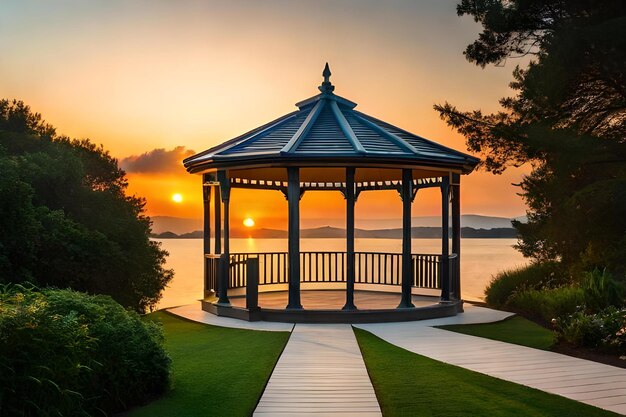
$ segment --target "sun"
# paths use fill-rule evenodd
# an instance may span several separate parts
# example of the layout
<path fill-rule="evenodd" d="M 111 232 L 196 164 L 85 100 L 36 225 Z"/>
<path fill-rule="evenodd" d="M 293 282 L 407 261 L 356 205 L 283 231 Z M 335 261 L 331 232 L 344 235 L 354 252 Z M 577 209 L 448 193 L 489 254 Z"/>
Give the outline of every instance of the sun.
<path fill-rule="evenodd" d="M 178 193 L 176 193 L 172 195 L 171 199 L 176 203 L 181 203 L 183 201 L 183 197 L 182 194 Z"/>
<path fill-rule="evenodd" d="M 254 226 L 255 225 L 255 221 L 251 218 L 247 217 L 249 218 L 247 218 L 243 220 L 243 224 L 244 226 L 249 228 Z"/>

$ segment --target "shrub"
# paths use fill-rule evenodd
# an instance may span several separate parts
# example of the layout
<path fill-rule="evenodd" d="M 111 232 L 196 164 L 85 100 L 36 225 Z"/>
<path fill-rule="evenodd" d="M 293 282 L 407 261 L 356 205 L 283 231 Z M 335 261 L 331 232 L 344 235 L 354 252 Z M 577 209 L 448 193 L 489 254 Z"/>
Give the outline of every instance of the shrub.
<path fill-rule="evenodd" d="M 601 347 L 626 356 L 626 309 L 621 309 L 611 306 L 599 312 L 592 315 L 581 310 L 569 315 L 564 316 L 555 320 L 555 327 L 560 338 L 569 342 L 577 346 L 596 348 Z"/>
<path fill-rule="evenodd" d="M 69 290 L 46 289 L 41 291 L 17 285 L 0 286 L 0 415 L 9 416 L 87 415 L 112 413 L 146 401 L 150 398 L 163 392 L 168 386 L 170 360 L 163 349 L 160 329 L 154 323 L 142 321 L 136 313 L 127 310 L 107 296 L 93 296 Z"/>
<path fill-rule="evenodd" d="M 507 305 L 515 311 L 527 316 L 549 322 L 555 318 L 574 313 L 584 304 L 585 296 L 583 289 L 575 286 L 563 286 L 563 287 L 543 289 L 537 290 L 533 289 L 525 290 L 515 293 L 509 298 Z"/>
<path fill-rule="evenodd" d="M 508 271 L 504 271 L 495 276 L 485 290 L 486 302 L 490 305 L 497 308 L 505 307 L 510 297 L 517 292 L 530 289 L 538 289 L 546 287 L 554 287 L 565 283 L 564 274 L 559 271 L 559 266 L 555 263 L 536 263 Z"/>
<path fill-rule="evenodd" d="M 581 281 L 580 286 L 585 290 L 585 304 L 588 309 L 595 312 L 606 308 L 610 306 L 614 306 L 619 307 L 623 306 L 625 301 L 626 289 L 623 283 L 615 280 L 612 275 L 605 270 L 594 269 L 592 272 L 585 273 Z"/>

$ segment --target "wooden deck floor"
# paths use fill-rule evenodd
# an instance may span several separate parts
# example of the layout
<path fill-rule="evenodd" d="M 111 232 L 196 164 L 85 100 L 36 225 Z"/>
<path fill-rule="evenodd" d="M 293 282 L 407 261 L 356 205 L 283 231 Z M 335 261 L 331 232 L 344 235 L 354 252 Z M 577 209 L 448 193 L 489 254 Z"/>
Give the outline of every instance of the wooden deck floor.
<path fill-rule="evenodd" d="M 626 414 L 626 369 L 616 367 L 564 355 L 457 333 L 431 327 L 430 326 L 453 322 L 454 318 L 416 322 L 354 325 L 372 333 L 393 344 L 413 352 L 430 358 L 562 396 L 621 414 Z"/>
<path fill-rule="evenodd" d="M 292 416 L 296 417 L 309 416 L 355 416 L 370 417 L 382 415 L 355 337 L 351 326 L 347 324 L 297 324 L 283 352 L 255 411 L 253 416 Z"/>
<path fill-rule="evenodd" d="M 301 293 L 301 301 L 304 308 L 315 310 L 333 309 L 337 310 L 342 308 L 345 303 L 345 290 L 303 290 Z M 397 307 L 400 301 L 400 294 L 368 291 L 355 291 L 355 303 L 358 308 L 363 310 L 372 309 L 392 309 Z M 288 295 L 287 291 L 276 291 L 272 292 L 259 293 L 259 305 L 261 308 L 284 309 L 287 304 L 288 299 Z M 436 297 L 417 296 L 413 295 L 413 302 L 417 308 L 419 307 L 437 304 L 440 300 Z M 230 301 L 233 306 L 241 307 L 245 307 L 245 297 L 230 297 Z"/>

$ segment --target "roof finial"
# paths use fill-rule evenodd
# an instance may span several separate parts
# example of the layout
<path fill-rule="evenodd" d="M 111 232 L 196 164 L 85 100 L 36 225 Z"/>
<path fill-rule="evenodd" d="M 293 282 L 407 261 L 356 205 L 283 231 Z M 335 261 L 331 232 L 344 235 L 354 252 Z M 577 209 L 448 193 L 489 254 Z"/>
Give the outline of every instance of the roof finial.
<path fill-rule="evenodd" d="M 332 74 L 330 70 L 328 62 L 326 62 L 325 67 L 322 74 L 324 78 L 324 82 L 327 83 L 329 82 L 329 78 Z"/>
<path fill-rule="evenodd" d="M 329 80 L 331 73 L 328 63 L 326 63 L 325 67 L 322 74 L 324 78 L 324 79 L 323 83 L 318 87 L 321 92 L 324 93 L 328 92 L 329 93 L 333 91 L 335 87 L 333 86 Z"/>

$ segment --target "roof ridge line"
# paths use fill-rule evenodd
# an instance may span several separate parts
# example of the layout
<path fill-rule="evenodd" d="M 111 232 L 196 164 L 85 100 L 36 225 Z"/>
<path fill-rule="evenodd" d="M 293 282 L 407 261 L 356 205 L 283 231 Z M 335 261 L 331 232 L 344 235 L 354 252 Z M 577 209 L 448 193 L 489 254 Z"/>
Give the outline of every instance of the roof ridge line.
<path fill-rule="evenodd" d="M 400 127 L 396 126 L 372 116 L 366 115 L 364 113 L 354 110 L 353 112 L 363 117 L 365 116 L 373 119 L 381 123 L 391 126 L 396 129 L 404 133 L 409 135 L 414 136 L 427 143 L 434 146 L 438 147 L 443 150 L 452 152 L 456 154 L 460 157 L 467 159 L 473 159 L 478 161 L 481 159 L 474 156 L 444 145 L 430 139 L 425 138 Z"/>
<path fill-rule="evenodd" d="M 261 134 L 278 127 L 285 123 L 290 119 L 297 116 L 298 111 L 296 110 L 286 115 L 282 116 L 254 129 L 240 135 L 224 143 L 215 146 L 204 151 L 184 159 L 183 164 L 188 164 L 197 160 L 201 160 L 239 145 L 240 144 L 247 142 L 256 138 Z"/>
<path fill-rule="evenodd" d="M 302 124 L 289 141 L 283 147 L 280 151 L 281 154 L 290 153 L 295 150 L 302 140 L 306 135 L 310 129 L 312 125 L 316 120 L 325 104 L 325 100 L 319 100 L 313 108 L 309 113 L 306 118 Z"/>
<path fill-rule="evenodd" d="M 336 101 L 337 100 L 330 100 L 330 105 L 333 112 L 338 122 L 340 127 L 344 134 L 350 142 L 356 152 L 361 153 L 367 153 L 367 151 L 362 145 L 341 111 Z"/>
<path fill-rule="evenodd" d="M 362 116 L 361 116 L 360 112 L 354 111 L 353 112 L 354 115 L 368 126 L 374 130 L 395 142 L 400 146 L 418 156 L 420 153 L 417 149 L 403 139 L 379 126 Z"/>

